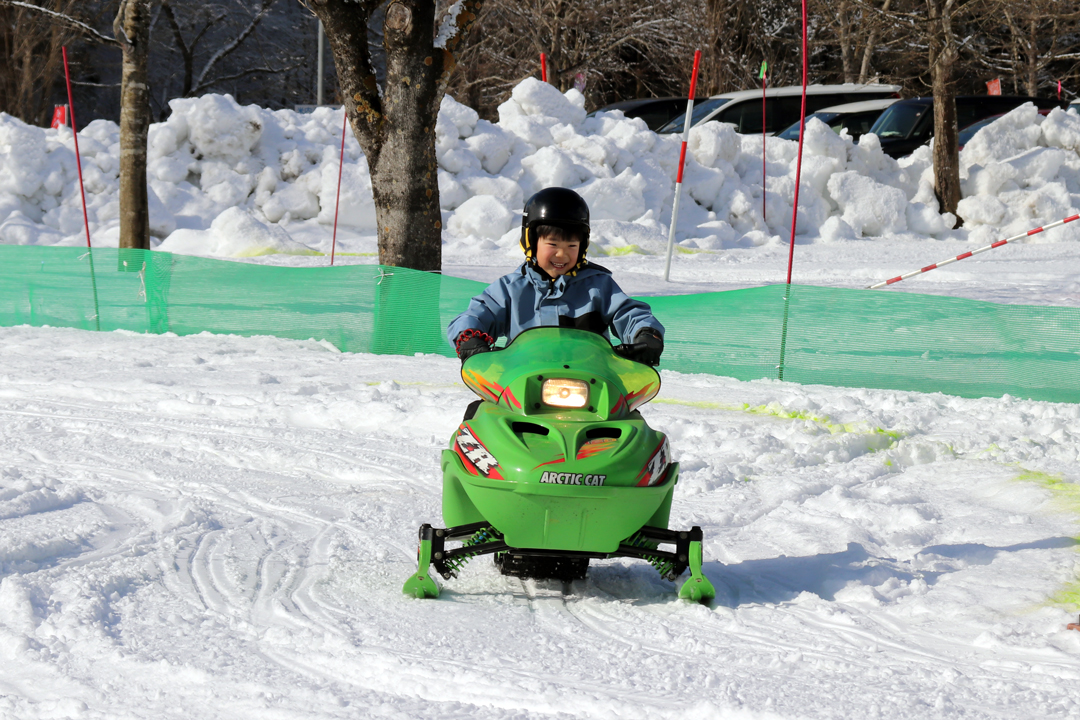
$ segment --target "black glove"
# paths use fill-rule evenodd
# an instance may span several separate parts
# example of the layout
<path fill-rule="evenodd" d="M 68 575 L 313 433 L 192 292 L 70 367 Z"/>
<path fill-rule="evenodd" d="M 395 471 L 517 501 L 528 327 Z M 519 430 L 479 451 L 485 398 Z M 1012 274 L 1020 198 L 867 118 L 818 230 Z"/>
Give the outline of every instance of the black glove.
<path fill-rule="evenodd" d="M 455 344 L 456 352 L 462 363 L 471 356 L 480 353 L 489 351 L 496 340 L 489 335 L 481 331 L 473 329 L 467 329 L 458 336 Z"/>
<path fill-rule="evenodd" d="M 659 331 L 647 326 L 637 333 L 634 339 L 634 344 L 644 346 L 636 349 L 633 359 L 654 367 L 659 365 L 660 359 L 664 346 L 663 338 Z"/>

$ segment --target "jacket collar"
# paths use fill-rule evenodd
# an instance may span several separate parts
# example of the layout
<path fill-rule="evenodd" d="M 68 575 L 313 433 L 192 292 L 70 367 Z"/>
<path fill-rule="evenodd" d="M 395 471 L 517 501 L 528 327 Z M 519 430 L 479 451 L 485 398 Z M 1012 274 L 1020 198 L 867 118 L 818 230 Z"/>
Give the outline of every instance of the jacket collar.
<path fill-rule="evenodd" d="M 540 268 L 526 261 L 521 267 L 521 272 L 528 282 L 543 294 L 547 294 L 555 290 L 558 295 L 564 291 L 569 278 L 565 275 L 561 276 L 557 278 L 553 278 Z"/>
<path fill-rule="evenodd" d="M 573 276 L 566 274 L 556 279 L 551 278 L 544 270 L 527 261 L 520 266 L 520 274 L 529 280 L 533 285 L 546 291 L 549 287 L 554 286 L 562 289 L 576 277 L 586 277 L 597 274 L 612 274 L 609 269 L 591 262 Z"/>

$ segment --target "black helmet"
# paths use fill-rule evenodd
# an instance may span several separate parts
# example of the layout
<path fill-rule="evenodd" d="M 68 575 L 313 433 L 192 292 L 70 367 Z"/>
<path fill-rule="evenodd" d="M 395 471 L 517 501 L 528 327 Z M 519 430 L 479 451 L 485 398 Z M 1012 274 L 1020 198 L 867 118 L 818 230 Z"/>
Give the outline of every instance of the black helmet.
<path fill-rule="evenodd" d="M 520 245 L 529 263 L 535 264 L 537 242 L 536 227 L 543 225 L 555 226 L 572 232 L 581 239 L 578 262 L 572 272 L 579 270 L 587 263 L 586 254 L 589 242 L 590 231 L 588 206 L 582 197 L 572 190 L 559 187 L 550 187 L 537 192 L 526 202 L 523 214 Z"/>

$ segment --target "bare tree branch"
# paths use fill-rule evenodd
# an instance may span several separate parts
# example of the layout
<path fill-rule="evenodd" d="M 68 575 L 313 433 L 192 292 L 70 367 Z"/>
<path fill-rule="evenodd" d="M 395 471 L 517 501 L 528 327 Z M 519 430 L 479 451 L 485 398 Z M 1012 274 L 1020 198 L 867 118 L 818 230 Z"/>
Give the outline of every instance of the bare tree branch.
<path fill-rule="evenodd" d="M 116 39 L 104 35 L 89 25 L 69 15 L 61 13 L 30 3 L 17 0 L 0 0 L 0 6 L 16 7 L 40 13 L 47 16 L 52 20 L 89 36 L 95 40 L 104 44 L 118 47 L 121 43 Z"/>
<path fill-rule="evenodd" d="M 198 92 L 209 84 L 204 82 L 211 69 L 222 59 L 237 49 L 267 15 L 275 0 L 261 0 L 261 6 L 246 27 L 232 40 L 215 53 L 206 63 L 194 82 L 192 92 Z"/>
<path fill-rule="evenodd" d="M 259 67 L 246 69 L 230 75 L 219 76 L 207 81 L 206 86 L 207 87 L 259 73 L 274 74 L 285 72 L 300 67 L 305 60 L 301 60 L 292 65 L 281 67 Z"/>

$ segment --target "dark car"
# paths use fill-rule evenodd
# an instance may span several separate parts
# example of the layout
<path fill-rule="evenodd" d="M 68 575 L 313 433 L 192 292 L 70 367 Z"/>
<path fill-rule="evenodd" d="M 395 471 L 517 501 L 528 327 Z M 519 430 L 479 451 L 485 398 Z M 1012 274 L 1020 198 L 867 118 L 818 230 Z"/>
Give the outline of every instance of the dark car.
<path fill-rule="evenodd" d="M 960 130 L 958 134 L 958 147 L 961 151 L 965 146 L 975 135 L 978 131 L 1004 116 L 1003 113 L 980 120 Z M 1052 111 L 1048 109 L 1039 110 L 1039 114 L 1045 116 Z"/>
<path fill-rule="evenodd" d="M 685 114 L 688 102 L 686 97 L 664 97 L 662 98 L 646 98 L 620 101 L 601 108 L 597 112 L 603 112 L 619 110 L 628 118 L 641 118 L 651 130 L 656 130 L 678 115 Z"/>
<path fill-rule="evenodd" d="M 905 157 L 930 140 L 933 135 L 933 108 L 934 102 L 932 96 L 898 101 L 885 110 L 869 131 L 877 135 L 885 153 L 895 158 Z M 1006 113 L 1023 104 L 1030 102 L 1040 109 L 1051 109 L 1055 107 L 1064 107 L 1065 103 L 1053 99 L 1018 96 L 960 96 L 955 98 L 957 110 L 957 126 L 963 128 L 985 118 Z"/>

